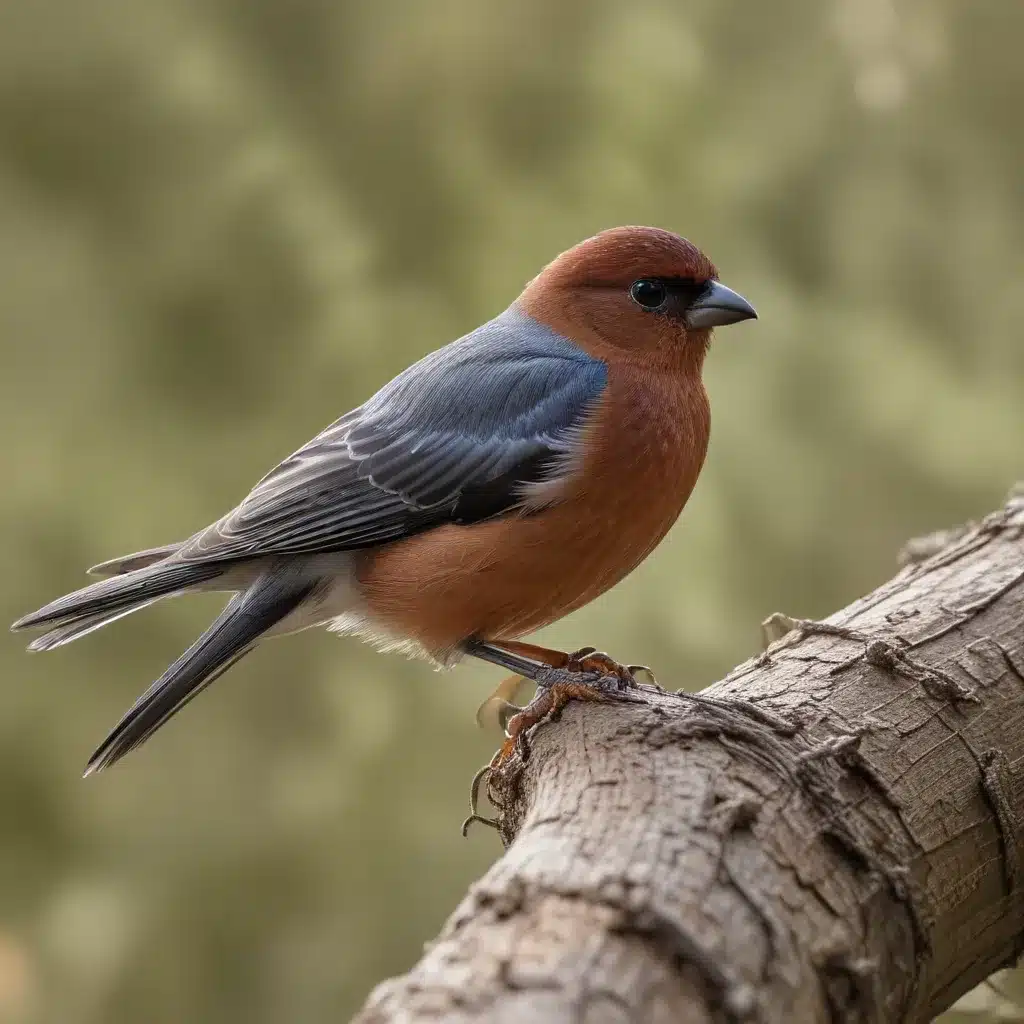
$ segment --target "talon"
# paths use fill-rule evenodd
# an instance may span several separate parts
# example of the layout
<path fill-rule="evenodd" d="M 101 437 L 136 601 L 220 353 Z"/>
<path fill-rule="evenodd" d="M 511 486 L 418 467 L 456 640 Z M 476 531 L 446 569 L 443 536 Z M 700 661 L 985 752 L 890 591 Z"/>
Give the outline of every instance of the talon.
<path fill-rule="evenodd" d="M 522 676 L 512 675 L 502 680 L 489 697 L 478 707 L 475 718 L 479 727 L 486 729 L 499 727 L 504 734 L 507 729 L 507 724 L 510 717 L 522 710 L 515 702 L 520 692 L 531 681 Z"/>
<path fill-rule="evenodd" d="M 461 827 L 461 833 L 464 838 L 468 837 L 468 831 L 471 825 L 475 822 L 491 827 L 497 830 L 501 827 L 496 819 L 490 819 L 474 813 L 465 819 Z"/>
<path fill-rule="evenodd" d="M 633 674 L 633 666 L 627 667 L 617 662 L 606 653 L 590 649 L 590 652 L 581 657 L 577 657 L 578 652 L 570 657 L 570 662 L 566 667 L 567 671 L 586 672 L 591 672 L 601 677 L 613 677 L 618 680 L 622 689 L 635 685 L 636 680 Z M 649 672 L 646 666 L 635 666 Z"/>
<path fill-rule="evenodd" d="M 480 768 L 475 774 L 471 783 L 470 802 L 470 815 L 462 822 L 461 833 L 463 837 L 467 837 L 470 826 L 475 822 L 497 829 L 500 827 L 498 819 L 487 818 L 479 813 L 478 809 L 481 785 L 489 778 L 495 764 L 496 759 Z M 502 811 L 502 807 L 492 802 L 498 811 Z"/>
<path fill-rule="evenodd" d="M 509 702 L 497 697 L 491 697 L 479 708 L 476 716 L 478 725 L 482 728 L 497 727 L 503 735 L 508 736 L 508 725 L 512 718 L 524 710 L 523 706 Z"/>
<path fill-rule="evenodd" d="M 573 653 L 566 668 L 570 671 L 601 671 L 606 675 L 622 667 L 606 653 L 592 648 L 582 648 L 578 651 Z"/>
<path fill-rule="evenodd" d="M 476 772 L 471 783 L 470 806 L 471 815 L 476 816 L 478 811 L 479 795 L 480 787 L 492 772 L 492 766 L 489 762 Z"/>

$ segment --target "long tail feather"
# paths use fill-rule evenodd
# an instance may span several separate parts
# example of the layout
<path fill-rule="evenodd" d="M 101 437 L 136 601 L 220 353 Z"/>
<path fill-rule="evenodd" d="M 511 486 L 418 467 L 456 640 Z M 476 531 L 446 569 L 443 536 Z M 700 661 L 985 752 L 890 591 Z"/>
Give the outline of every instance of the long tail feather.
<path fill-rule="evenodd" d="M 167 558 L 179 549 L 183 545 L 179 542 L 168 545 L 136 552 L 126 556 L 122 556 L 93 566 L 87 570 L 88 575 L 106 577 L 123 574 L 147 567 Z"/>
<path fill-rule="evenodd" d="M 136 702 L 91 757 L 85 771 L 86 776 L 110 766 L 146 740 L 172 716 L 228 668 L 254 647 L 260 636 L 296 608 L 312 590 L 313 583 L 268 573 L 256 581 L 249 590 L 234 597 L 210 627 Z"/>
<path fill-rule="evenodd" d="M 112 613 L 106 611 L 75 618 L 35 639 L 28 646 L 28 650 L 34 652 L 48 651 L 67 644 L 146 607 L 162 598 L 155 597 L 149 600 L 126 607 Z"/>
<path fill-rule="evenodd" d="M 56 600 L 20 619 L 11 626 L 12 630 L 46 626 L 65 626 L 88 620 L 96 622 L 104 615 L 110 615 L 111 620 L 121 611 L 145 604 L 221 575 L 224 567 L 218 563 L 172 562 L 152 565 L 129 573 L 104 579 Z"/>

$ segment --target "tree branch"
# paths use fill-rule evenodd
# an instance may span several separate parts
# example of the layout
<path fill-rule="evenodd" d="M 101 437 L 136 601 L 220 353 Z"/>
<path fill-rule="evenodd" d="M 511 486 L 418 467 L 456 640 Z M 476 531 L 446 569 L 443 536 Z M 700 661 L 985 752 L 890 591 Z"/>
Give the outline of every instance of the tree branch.
<path fill-rule="evenodd" d="M 396 1021 L 597 1021 L 916 1022 L 929 1020 L 994 970 L 1015 963 L 1024 948 L 1024 889 L 1020 884 L 1024 781 L 1024 500 L 1017 497 L 978 525 L 908 547 L 898 576 L 821 624 L 775 616 L 769 625 L 788 631 L 765 652 L 697 696 L 642 689 L 642 703 L 569 705 L 560 724 L 536 727 L 526 763 L 516 758 L 487 782 L 507 852 L 470 891 L 410 973 L 379 985 L 357 1019 L 362 1024 Z"/>

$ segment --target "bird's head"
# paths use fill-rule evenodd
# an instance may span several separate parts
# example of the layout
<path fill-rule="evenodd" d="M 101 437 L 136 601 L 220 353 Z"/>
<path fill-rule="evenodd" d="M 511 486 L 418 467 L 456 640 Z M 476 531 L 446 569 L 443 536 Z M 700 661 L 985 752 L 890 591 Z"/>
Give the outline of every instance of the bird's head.
<path fill-rule="evenodd" d="M 660 352 L 676 363 L 700 366 L 713 328 L 756 317 L 754 309 L 744 298 L 718 281 L 716 268 L 693 243 L 669 231 L 648 227 L 618 227 L 599 233 L 561 254 L 527 285 L 518 303 L 523 310 L 591 349 L 608 347 L 650 356 Z"/>

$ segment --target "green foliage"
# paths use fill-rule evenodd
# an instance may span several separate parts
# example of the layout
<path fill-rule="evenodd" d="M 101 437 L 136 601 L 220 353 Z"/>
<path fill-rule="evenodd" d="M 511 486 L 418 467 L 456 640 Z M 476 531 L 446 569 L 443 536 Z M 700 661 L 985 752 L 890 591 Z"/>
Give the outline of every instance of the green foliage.
<path fill-rule="evenodd" d="M 760 310 L 760 322 L 720 332 L 707 367 L 716 423 L 708 467 L 678 530 L 623 586 L 544 634 L 553 645 L 593 643 L 696 689 L 754 650 L 759 620 L 776 609 L 806 617 L 829 612 L 889 576 L 904 539 L 988 510 L 1023 472 L 1024 122 L 1019 115 L 1024 8 L 1001 0 L 777 0 L 773 3 L 546 0 L 347 3 L 336 0 L 32 0 L 0 12 L 0 429 L 5 442 L 0 617 L 8 620 L 81 583 L 85 565 L 190 533 L 219 515 L 277 460 L 416 357 L 498 312 L 549 257 L 597 229 L 621 223 L 656 223 L 691 236 Z M 341 1020 L 376 981 L 407 966 L 498 847 L 488 833 L 459 838 L 469 778 L 496 742 L 476 730 L 472 714 L 498 673 L 469 665 L 446 677 L 322 633 L 266 644 L 119 768 L 86 783 L 77 778 L 86 756 L 123 709 L 206 624 L 217 604 L 173 601 L 53 655 L 28 657 L 13 636 L 0 648 L 0 1019 L 28 1023 Z M 980 995 L 974 1004 L 993 1021 L 1002 1007 Z"/>

